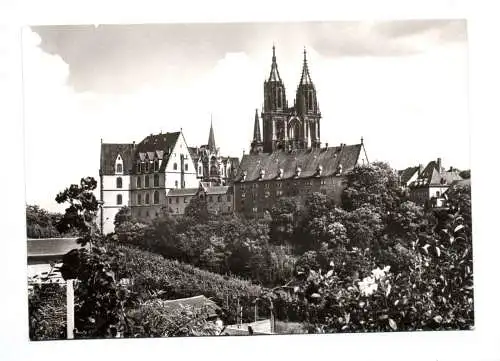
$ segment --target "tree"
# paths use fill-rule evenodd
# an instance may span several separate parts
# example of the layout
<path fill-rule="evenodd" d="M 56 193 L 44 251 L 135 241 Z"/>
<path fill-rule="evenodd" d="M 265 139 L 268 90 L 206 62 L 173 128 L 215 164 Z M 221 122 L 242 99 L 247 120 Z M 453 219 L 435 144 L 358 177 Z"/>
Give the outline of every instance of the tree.
<path fill-rule="evenodd" d="M 49 213 L 48 211 L 36 205 L 26 205 L 26 215 L 27 237 L 30 238 L 45 238 L 60 237 L 61 235 L 54 225 L 58 215 Z"/>
<path fill-rule="evenodd" d="M 464 170 L 459 172 L 459 176 L 463 178 L 464 179 L 470 179 L 471 175 L 471 173 L 470 169 L 468 170 Z"/>
<path fill-rule="evenodd" d="M 185 209 L 184 216 L 191 219 L 196 223 L 206 223 L 209 219 L 209 215 L 207 202 L 205 196 L 196 196 L 192 197 L 188 205 Z"/>
<path fill-rule="evenodd" d="M 128 206 L 124 206 L 119 210 L 115 216 L 114 222 L 115 228 L 126 222 L 135 222 L 135 219 L 133 219 L 130 208 Z"/>
<path fill-rule="evenodd" d="M 298 200 L 293 198 L 280 198 L 272 208 L 270 213 L 272 220 L 270 226 L 271 241 L 282 244 L 287 242 L 293 244 L 295 240 L 294 237 L 296 228 L 299 223 L 300 208 Z"/>
<path fill-rule="evenodd" d="M 349 211 L 357 209 L 367 203 L 380 209 L 380 213 L 383 214 L 395 208 L 400 201 L 401 195 L 398 185 L 398 179 L 396 173 L 388 164 L 379 162 L 368 165 L 358 166 L 347 174 L 346 187 L 342 195 L 342 202 L 344 209 Z"/>
<path fill-rule="evenodd" d="M 86 248 L 74 249 L 63 256 L 63 263 L 60 270 L 64 279 L 73 279 L 77 281 L 75 285 L 75 317 L 76 337 L 85 338 L 105 337 L 125 327 L 126 321 L 124 310 L 127 300 L 127 292 L 116 282 L 105 247 L 103 247 L 103 238 L 97 230 L 96 220 L 98 208 L 98 202 L 93 192 L 98 184 L 93 177 L 81 178 L 80 185 L 74 184 L 57 195 L 56 199 L 57 203 L 69 203 L 65 213 L 57 225 L 58 229 L 66 231 L 74 229 L 79 232 L 78 242 L 84 246 L 88 244 L 93 245 L 90 250 Z"/>

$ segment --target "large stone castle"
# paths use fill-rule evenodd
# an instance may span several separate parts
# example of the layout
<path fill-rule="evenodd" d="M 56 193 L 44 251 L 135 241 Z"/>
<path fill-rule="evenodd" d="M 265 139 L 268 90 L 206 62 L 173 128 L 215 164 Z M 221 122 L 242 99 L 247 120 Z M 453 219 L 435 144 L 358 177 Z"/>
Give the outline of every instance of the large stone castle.
<path fill-rule="evenodd" d="M 275 47 L 273 46 L 270 76 L 264 83 L 264 105 L 259 118 L 257 109 L 255 113 L 253 138 L 250 145 L 250 154 L 243 155 L 241 162 L 235 157 L 223 157 L 216 146 L 214 131 L 211 123 L 207 145 L 188 147 L 182 131 L 147 136 L 140 143 L 120 144 L 101 143 L 100 187 L 103 204 L 100 218 L 101 228 L 106 233 L 113 231 L 113 222 L 116 214 L 122 206 L 130 206 L 133 216 L 140 219 L 157 217 L 165 208 L 170 215 L 181 215 L 193 197 L 206 197 L 209 209 L 215 213 L 239 213 L 244 215 L 259 216 L 270 210 L 280 197 L 292 196 L 302 200 L 311 192 L 319 192 L 332 196 L 339 204 L 343 187 L 344 173 L 358 164 L 366 164 L 368 160 L 362 138 L 360 143 L 352 145 L 341 144 L 334 147 L 322 146 L 320 138 L 320 127 L 321 115 L 315 86 L 310 75 L 306 51 L 304 50 L 302 70 L 293 107 L 288 106 L 284 83 L 279 74 Z"/>

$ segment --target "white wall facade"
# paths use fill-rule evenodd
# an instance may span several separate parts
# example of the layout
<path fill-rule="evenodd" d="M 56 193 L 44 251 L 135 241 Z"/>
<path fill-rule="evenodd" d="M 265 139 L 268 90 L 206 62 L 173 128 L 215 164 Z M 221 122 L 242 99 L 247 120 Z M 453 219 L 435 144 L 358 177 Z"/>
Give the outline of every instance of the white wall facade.
<path fill-rule="evenodd" d="M 102 176 L 102 185 L 101 183 L 102 190 L 101 194 L 103 203 L 102 208 L 102 230 L 104 234 L 106 234 L 114 232 L 114 224 L 115 216 L 122 207 L 129 206 L 130 199 L 130 176 L 119 174 L 114 175 L 106 175 Z M 121 177 L 121 188 L 118 188 L 117 179 Z M 119 204 L 118 199 L 119 194 L 121 197 L 121 204 Z"/>
<path fill-rule="evenodd" d="M 197 188 L 199 185 L 198 174 L 193 159 L 192 159 L 187 145 L 182 133 L 179 136 L 170 156 L 167 164 L 165 168 L 165 188 L 169 188 L 173 189 L 178 188 Z M 183 163 L 184 171 L 181 170 L 181 156 L 183 156 Z M 184 186 L 182 183 L 182 176 L 184 176 Z"/>

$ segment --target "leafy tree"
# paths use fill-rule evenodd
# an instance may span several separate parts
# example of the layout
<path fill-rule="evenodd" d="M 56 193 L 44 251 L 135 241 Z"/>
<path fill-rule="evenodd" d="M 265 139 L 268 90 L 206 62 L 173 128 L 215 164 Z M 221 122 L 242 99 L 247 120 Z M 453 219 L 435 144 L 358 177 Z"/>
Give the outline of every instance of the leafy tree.
<path fill-rule="evenodd" d="M 395 171 L 389 167 L 387 163 L 373 163 L 369 165 L 357 166 L 347 174 L 346 187 L 342 195 L 342 202 L 344 209 L 349 211 L 357 209 L 367 203 L 379 209 L 382 215 L 396 207 L 400 200 L 401 194 L 398 185 L 398 178 Z"/>
<path fill-rule="evenodd" d="M 294 237 L 296 228 L 299 223 L 300 208 L 298 200 L 293 198 L 280 198 L 272 208 L 270 213 L 272 220 L 270 226 L 270 231 L 271 241 L 282 244 L 287 242 L 291 244 L 295 243 Z"/>
<path fill-rule="evenodd" d="M 115 228 L 126 222 L 135 222 L 135 221 L 132 216 L 130 208 L 128 206 L 124 206 L 119 210 L 115 216 L 114 222 Z"/>
<path fill-rule="evenodd" d="M 37 284 L 33 285 L 33 289 L 29 292 L 29 302 L 28 306 L 29 316 L 29 336 L 31 341 L 44 340 L 66 339 L 66 297 L 64 289 L 61 285 L 55 283 L 53 284 Z"/>
<path fill-rule="evenodd" d="M 464 170 L 459 172 L 459 176 L 463 178 L 464 179 L 470 179 L 471 175 L 471 173 L 470 169 L 468 170 Z"/>
<path fill-rule="evenodd" d="M 192 219 L 195 223 L 206 223 L 209 219 L 209 215 L 207 202 L 205 197 L 197 197 L 199 196 L 191 198 L 190 202 L 186 208 L 184 213 L 185 217 Z"/>
<path fill-rule="evenodd" d="M 58 229 L 63 230 L 76 229 L 80 235 L 79 242 L 83 245 L 92 244 L 92 249 L 82 248 L 73 250 L 64 255 L 60 270 L 64 279 L 75 279 L 75 317 L 76 337 L 85 338 L 105 337 L 119 330 L 123 329 L 126 323 L 124 308 L 127 302 L 127 294 L 116 281 L 110 264 L 110 260 L 102 243 L 103 240 L 98 231 L 95 222 L 98 209 L 98 202 L 93 192 L 97 185 L 95 179 L 89 177 L 81 179 L 80 186 L 74 184 L 57 195 L 56 199 L 57 203 L 69 203 L 66 212 L 57 225 Z"/>
<path fill-rule="evenodd" d="M 47 238 L 60 237 L 61 235 L 54 225 L 54 223 L 58 216 L 57 214 L 52 214 L 36 205 L 26 205 L 26 215 L 27 237 L 30 238 Z"/>

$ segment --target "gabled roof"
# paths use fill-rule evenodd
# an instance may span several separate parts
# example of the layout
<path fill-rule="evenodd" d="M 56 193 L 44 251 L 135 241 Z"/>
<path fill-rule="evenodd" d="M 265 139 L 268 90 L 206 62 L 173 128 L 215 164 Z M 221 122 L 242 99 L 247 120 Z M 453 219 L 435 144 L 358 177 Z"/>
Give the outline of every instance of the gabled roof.
<path fill-rule="evenodd" d="M 437 161 L 430 161 L 421 173 L 417 180 L 411 183 L 410 186 L 415 187 L 438 186 L 444 186 L 452 184 L 455 181 L 462 180 L 462 178 L 456 170 L 443 171 L 441 168 L 440 170 Z"/>
<path fill-rule="evenodd" d="M 115 163 L 118 155 L 122 156 L 123 164 L 123 175 L 129 175 L 133 167 L 134 153 L 134 144 L 123 143 L 117 144 L 106 143 L 102 143 L 101 146 L 100 165 L 100 169 L 103 175 L 115 175 Z"/>
<path fill-rule="evenodd" d="M 56 258 L 61 257 L 71 250 L 77 248 L 83 247 L 77 243 L 77 238 L 47 238 L 43 239 L 27 239 L 27 258 L 51 257 Z"/>
<path fill-rule="evenodd" d="M 417 167 L 409 167 L 403 170 L 399 171 L 399 174 L 401 178 L 401 182 L 406 184 L 418 171 L 419 170 L 419 166 L 415 166 Z"/>
<path fill-rule="evenodd" d="M 163 161 L 159 171 L 163 172 L 165 169 L 173 149 L 181 133 L 179 132 L 173 132 L 171 133 L 162 133 L 154 135 L 152 134 L 143 139 L 136 147 L 136 159 L 143 159 L 148 153 L 153 155 L 156 151 L 157 156 L 162 155 L 163 157 Z"/>
<path fill-rule="evenodd" d="M 176 188 L 168 191 L 167 196 L 167 197 L 176 196 L 185 196 L 194 195 L 198 192 L 199 188 Z"/>
<path fill-rule="evenodd" d="M 279 170 L 282 169 L 281 179 L 296 178 L 296 170 L 298 166 L 301 169 L 299 178 L 307 178 L 315 176 L 318 172 L 319 165 L 322 167 L 321 176 L 330 176 L 336 174 L 339 166 L 342 165 L 342 172 L 352 169 L 358 162 L 362 146 L 362 144 L 346 145 L 336 147 L 322 148 L 289 151 L 276 151 L 272 153 L 248 154 L 244 155 L 241 161 L 237 174 L 235 178 L 235 182 L 240 182 L 243 178 L 244 172 L 246 172 L 245 181 L 251 181 L 258 180 L 263 172 L 263 180 L 269 180 L 278 178 Z"/>

